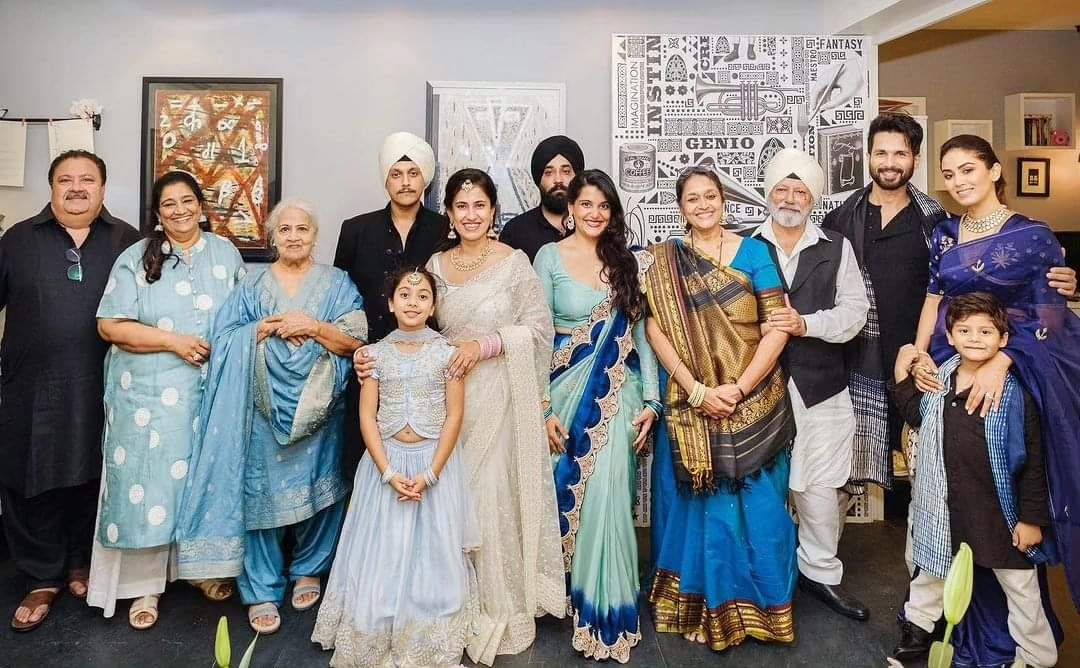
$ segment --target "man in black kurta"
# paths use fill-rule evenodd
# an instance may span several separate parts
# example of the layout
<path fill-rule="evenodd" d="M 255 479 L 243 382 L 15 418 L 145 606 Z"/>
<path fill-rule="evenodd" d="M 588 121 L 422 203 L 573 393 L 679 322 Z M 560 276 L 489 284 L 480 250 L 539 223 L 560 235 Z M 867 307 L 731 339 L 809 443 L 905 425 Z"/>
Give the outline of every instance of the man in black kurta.
<path fill-rule="evenodd" d="M 402 266 L 424 266 L 441 243 L 446 241 L 450 224 L 446 217 L 423 206 L 422 196 L 434 176 L 435 164 L 433 150 L 423 139 L 406 132 L 396 132 L 385 139 L 379 155 L 380 174 L 390 200 L 385 207 L 346 220 L 342 223 L 334 265 L 348 273 L 362 295 L 369 329 L 369 343 L 377 342 L 396 327 L 396 322 L 389 310 L 386 282 L 392 272 Z M 347 392 L 346 446 L 343 450 L 343 470 L 348 479 L 352 479 L 363 451 L 358 418 L 359 383 L 352 377 Z"/>
<path fill-rule="evenodd" d="M 0 240 L 0 307 L 7 307 L 6 327 L 0 347 L 0 495 L 4 531 L 17 569 L 28 580 L 28 591 L 39 593 L 16 611 L 11 626 L 28 631 L 44 619 L 52 593 L 67 583 L 72 594 L 84 597 L 101 469 L 101 442 L 103 423 L 103 364 L 108 345 L 98 337 L 95 313 L 116 257 L 140 237 L 136 229 L 109 214 L 103 206 L 106 172 L 100 158 L 87 152 L 73 151 L 59 155 L 50 167 L 51 203 L 35 216 L 14 226 Z"/>
<path fill-rule="evenodd" d="M 564 225 L 567 209 L 567 187 L 576 174 L 584 170 L 584 157 L 579 145 L 573 140 L 560 134 L 545 139 L 538 144 L 531 158 L 531 174 L 541 193 L 541 204 L 517 216 L 506 223 L 500 234 L 500 241 L 513 248 L 522 250 L 532 262 L 542 245 L 562 240 L 568 232 Z"/>

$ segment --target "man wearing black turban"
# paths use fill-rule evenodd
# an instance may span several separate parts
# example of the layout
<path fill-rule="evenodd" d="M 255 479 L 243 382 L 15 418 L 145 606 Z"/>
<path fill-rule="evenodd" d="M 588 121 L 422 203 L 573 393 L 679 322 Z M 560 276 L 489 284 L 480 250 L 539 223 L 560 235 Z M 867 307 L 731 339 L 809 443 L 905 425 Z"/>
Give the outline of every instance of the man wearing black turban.
<path fill-rule="evenodd" d="M 580 146 L 573 140 L 561 134 L 542 140 L 533 152 L 531 163 L 532 176 L 541 193 L 541 205 L 517 216 L 506 223 L 500 235 L 500 241 L 514 248 L 525 251 L 531 262 L 542 245 L 562 239 L 566 233 L 563 223 L 567 210 L 566 194 L 568 185 L 575 175 L 584 170 L 584 158 Z"/>

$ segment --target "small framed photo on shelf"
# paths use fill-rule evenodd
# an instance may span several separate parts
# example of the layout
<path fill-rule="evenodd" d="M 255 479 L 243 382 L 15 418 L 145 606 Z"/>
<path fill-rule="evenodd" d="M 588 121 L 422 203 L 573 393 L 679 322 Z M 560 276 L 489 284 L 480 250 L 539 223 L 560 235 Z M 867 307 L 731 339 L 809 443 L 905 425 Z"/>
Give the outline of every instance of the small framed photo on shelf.
<path fill-rule="evenodd" d="M 1050 193 L 1050 160 L 1046 158 L 1029 158 L 1019 157 L 1017 161 L 1016 196 L 1039 197 L 1048 197 Z"/>

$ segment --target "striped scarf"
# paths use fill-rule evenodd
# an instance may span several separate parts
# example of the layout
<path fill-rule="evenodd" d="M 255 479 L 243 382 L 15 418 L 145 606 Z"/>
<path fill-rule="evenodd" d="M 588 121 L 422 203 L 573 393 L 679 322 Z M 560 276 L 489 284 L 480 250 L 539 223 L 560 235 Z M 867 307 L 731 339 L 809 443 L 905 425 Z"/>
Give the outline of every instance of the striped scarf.
<path fill-rule="evenodd" d="M 915 477 L 913 529 L 913 561 L 922 569 L 937 577 L 945 578 L 952 560 L 952 546 L 948 502 L 948 492 L 943 450 L 943 413 L 945 397 L 951 389 L 952 376 L 960 363 L 960 355 L 955 355 L 940 366 L 938 377 L 944 387 L 940 392 L 924 394 L 920 407 L 923 419 L 919 434 L 919 472 Z M 1015 477 L 1024 463 L 1022 457 L 1010 461 L 1010 444 L 1014 452 L 1024 452 L 1024 404 L 1022 390 L 1011 373 L 1007 378 L 999 409 L 988 414 L 985 420 L 985 435 L 994 483 L 1003 516 L 1011 533 L 1018 522 Z M 1046 562 L 1046 555 L 1037 545 L 1024 553 L 1035 563 Z"/>

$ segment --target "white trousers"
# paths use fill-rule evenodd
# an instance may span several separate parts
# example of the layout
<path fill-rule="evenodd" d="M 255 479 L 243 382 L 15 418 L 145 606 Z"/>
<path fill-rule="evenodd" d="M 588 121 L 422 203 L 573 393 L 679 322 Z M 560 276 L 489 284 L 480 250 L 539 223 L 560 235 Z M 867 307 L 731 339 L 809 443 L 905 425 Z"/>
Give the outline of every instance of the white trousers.
<path fill-rule="evenodd" d="M 1009 634 L 1017 644 L 1016 657 L 1028 666 L 1039 668 L 1054 666 L 1058 657 L 1056 644 L 1049 623 L 1042 606 L 1037 570 L 1032 569 L 994 569 L 994 573 L 1007 598 Z M 935 621 L 941 617 L 943 610 L 944 580 L 920 570 L 920 574 L 911 581 L 909 588 L 909 599 L 904 608 L 905 619 L 929 632 L 933 630 Z"/>
<path fill-rule="evenodd" d="M 799 520 L 797 557 L 799 572 L 811 580 L 828 585 L 840 585 L 843 574 L 843 565 L 837 556 L 837 549 L 842 527 L 841 507 L 846 507 L 847 494 L 838 488 L 810 485 L 803 491 L 791 491 Z"/>

